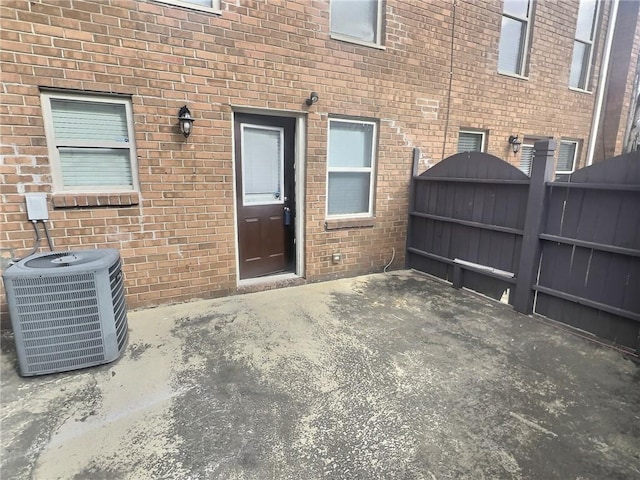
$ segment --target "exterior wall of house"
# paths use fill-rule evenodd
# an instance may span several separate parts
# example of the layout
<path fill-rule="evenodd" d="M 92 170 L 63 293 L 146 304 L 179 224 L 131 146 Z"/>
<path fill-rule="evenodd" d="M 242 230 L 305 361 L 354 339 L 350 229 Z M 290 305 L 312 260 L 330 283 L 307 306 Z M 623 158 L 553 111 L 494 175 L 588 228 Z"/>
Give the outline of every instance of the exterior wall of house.
<path fill-rule="evenodd" d="M 499 1 L 454 2 L 437 1 L 387 0 L 384 5 L 382 49 L 331 39 L 328 0 L 222 2 L 221 16 L 148 0 L 8 0 L 1 7 L 2 116 L 0 153 L 2 245 L 4 255 L 23 256 L 33 245 L 34 234 L 25 214 L 24 192 L 49 193 L 50 231 L 57 249 L 115 247 L 122 252 L 129 308 L 233 293 L 237 290 L 234 188 L 233 111 L 288 112 L 304 122 L 304 219 L 304 276 L 308 282 L 383 270 L 395 251 L 394 267 L 403 267 L 408 193 L 413 147 L 421 148 L 423 169 L 456 151 L 458 131 L 467 127 L 487 132 L 487 151 L 518 165 L 518 156 L 511 153 L 506 139 L 511 134 L 549 136 L 583 141 L 579 162 L 583 162 L 595 96 L 567 88 L 572 49 L 578 2 L 539 1 L 536 6 L 528 78 L 515 78 L 496 73 L 502 7 Z M 125 194 L 60 194 L 53 188 L 40 96 L 43 89 L 122 95 L 132 99 L 139 191 Z M 331 115 L 376 120 L 378 127 L 375 219 L 363 225 L 326 221 L 327 127 Z M 186 103 L 196 120 L 192 135 L 186 141 L 177 128 L 177 112 Z M 604 8 L 590 90 L 595 91 L 608 10 Z M 320 101 L 308 108 L 304 101 L 312 90 L 318 92 Z M 342 261 L 334 265 L 330 259 L 333 252 L 341 252 Z"/>
<path fill-rule="evenodd" d="M 599 126 L 599 132 L 594 153 L 594 161 L 601 161 L 621 153 L 623 147 L 624 139 L 631 108 L 634 84 L 640 50 L 640 2 L 632 0 L 620 0 L 615 32 L 612 48 L 609 73 L 610 79 L 605 95 L 605 104 Z"/>

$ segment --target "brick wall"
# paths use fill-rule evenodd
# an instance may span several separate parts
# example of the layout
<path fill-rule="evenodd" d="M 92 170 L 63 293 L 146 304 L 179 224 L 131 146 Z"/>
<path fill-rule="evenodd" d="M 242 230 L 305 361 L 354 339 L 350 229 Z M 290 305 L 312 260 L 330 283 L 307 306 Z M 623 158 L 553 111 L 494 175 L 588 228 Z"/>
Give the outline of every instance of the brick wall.
<path fill-rule="evenodd" d="M 221 17 L 152 1 L 102 0 L 3 1 L 1 9 L 2 126 L 0 151 L 2 247 L 19 256 L 31 249 L 34 231 L 26 220 L 23 193 L 35 191 L 50 193 L 50 229 L 57 249 L 117 247 L 123 256 L 128 304 L 131 308 L 236 292 L 236 251 L 234 234 L 232 115 L 234 109 L 285 110 L 305 117 L 305 278 L 312 281 L 381 270 L 396 250 L 394 268 L 403 266 L 409 178 L 413 146 L 422 149 L 422 169 L 455 152 L 459 128 L 478 128 L 488 131 L 488 151 L 517 164 L 518 158 L 508 152 L 507 136 L 518 133 L 587 139 L 594 95 L 567 89 L 573 38 L 565 32 L 574 30 L 578 2 L 539 1 L 536 14 L 528 80 L 496 74 L 502 2 L 456 2 L 451 103 L 447 114 L 453 11 L 451 1 L 388 0 L 385 4 L 383 50 L 330 39 L 328 2 L 324 0 L 222 2 Z M 61 195 L 53 190 L 40 102 L 42 87 L 132 96 L 140 192 L 127 196 Z M 328 115 L 344 115 L 378 120 L 379 132 L 374 226 L 326 229 L 326 151 Z M 187 142 L 176 128 L 178 108 L 187 103 L 197 122 Z M 318 91 L 321 100 L 310 108 L 303 105 L 311 90 Z M 334 266 L 330 254 L 340 250 L 343 261 Z"/>

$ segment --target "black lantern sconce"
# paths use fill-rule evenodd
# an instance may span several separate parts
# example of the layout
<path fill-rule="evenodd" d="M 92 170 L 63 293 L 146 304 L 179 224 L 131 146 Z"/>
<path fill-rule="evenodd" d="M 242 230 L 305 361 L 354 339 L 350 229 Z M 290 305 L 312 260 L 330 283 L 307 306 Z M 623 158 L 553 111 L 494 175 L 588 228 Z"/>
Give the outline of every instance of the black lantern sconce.
<path fill-rule="evenodd" d="M 178 117 L 180 130 L 186 139 L 188 138 L 192 131 L 194 120 L 191 116 L 191 113 L 185 104 L 179 111 Z"/>
<path fill-rule="evenodd" d="M 518 153 L 520 146 L 522 142 L 518 139 L 518 135 L 511 135 L 508 140 L 508 142 L 511 146 L 514 154 Z"/>
<path fill-rule="evenodd" d="M 311 92 L 310 97 L 304 101 L 308 107 L 318 102 L 319 98 L 318 94 L 315 92 Z"/>

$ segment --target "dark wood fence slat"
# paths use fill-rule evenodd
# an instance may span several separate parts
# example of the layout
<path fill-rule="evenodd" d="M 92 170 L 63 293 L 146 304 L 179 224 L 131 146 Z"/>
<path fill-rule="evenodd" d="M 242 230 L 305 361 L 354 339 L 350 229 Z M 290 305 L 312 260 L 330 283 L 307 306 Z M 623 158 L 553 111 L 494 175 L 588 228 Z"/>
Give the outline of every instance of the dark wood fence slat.
<path fill-rule="evenodd" d="M 609 305 L 567 293 L 548 288 L 543 286 L 537 285 L 533 287 L 536 291 L 561 299 L 566 300 L 610 313 L 639 322 L 640 322 L 640 313 L 633 312 L 613 307 Z"/>
<path fill-rule="evenodd" d="M 516 179 L 504 179 L 482 178 L 449 177 L 424 177 L 420 176 L 413 179 L 418 182 L 449 183 L 463 183 L 480 184 L 503 185 L 528 185 L 530 180 Z"/>
<path fill-rule="evenodd" d="M 573 245 L 586 248 L 635 257 L 640 257 L 640 250 L 618 247 L 617 246 L 585 241 L 573 238 L 547 234 L 540 234 L 539 239 L 569 245 Z"/>
<path fill-rule="evenodd" d="M 614 191 L 619 191 L 640 192 L 640 185 L 626 184 L 617 184 L 595 183 L 585 183 L 563 182 L 547 182 L 546 185 L 550 187 L 555 187 L 563 189 L 597 190 Z"/>
<path fill-rule="evenodd" d="M 464 220 L 459 219 L 446 216 L 441 216 L 428 214 L 417 212 L 410 212 L 411 217 L 426 218 L 441 222 L 463 225 L 481 229 L 517 235 L 522 235 L 523 231 L 519 229 L 507 227 Z"/>

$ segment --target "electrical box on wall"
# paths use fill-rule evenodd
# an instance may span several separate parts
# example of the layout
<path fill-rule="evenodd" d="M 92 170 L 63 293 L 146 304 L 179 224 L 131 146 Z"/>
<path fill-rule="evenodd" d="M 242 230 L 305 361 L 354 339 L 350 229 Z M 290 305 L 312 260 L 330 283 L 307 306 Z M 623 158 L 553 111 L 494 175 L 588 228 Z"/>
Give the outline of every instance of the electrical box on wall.
<path fill-rule="evenodd" d="M 34 221 L 48 220 L 48 214 L 46 194 L 44 193 L 26 193 L 25 196 L 28 218 L 30 221 Z"/>

